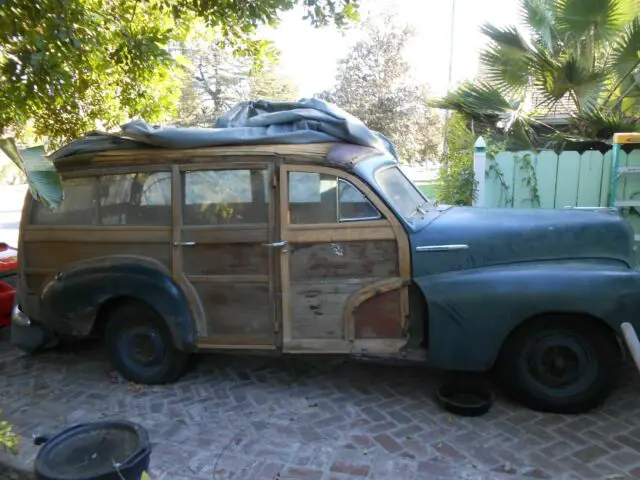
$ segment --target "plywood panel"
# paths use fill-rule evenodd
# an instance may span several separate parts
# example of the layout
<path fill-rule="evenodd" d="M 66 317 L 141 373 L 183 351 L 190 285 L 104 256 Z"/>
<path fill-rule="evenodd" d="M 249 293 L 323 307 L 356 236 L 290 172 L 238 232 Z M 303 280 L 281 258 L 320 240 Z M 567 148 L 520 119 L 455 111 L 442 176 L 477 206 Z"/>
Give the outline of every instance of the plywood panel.
<path fill-rule="evenodd" d="M 554 208 L 555 202 L 556 187 L 558 163 L 558 155 L 553 151 L 543 151 L 538 154 L 536 164 L 536 176 L 540 208 L 546 208 L 550 209 Z"/>
<path fill-rule="evenodd" d="M 581 154 L 577 198 L 577 206 L 586 207 L 590 207 L 599 206 L 600 202 L 600 196 L 603 168 L 603 155 L 598 151 L 587 151 Z"/>
<path fill-rule="evenodd" d="M 339 339 L 344 338 L 343 314 L 348 298 L 368 283 L 372 283 L 374 279 L 363 279 L 351 281 L 329 281 L 320 283 L 316 281 L 299 282 L 291 285 L 291 298 L 292 338 L 312 338 Z"/>
<path fill-rule="evenodd" d="M 24 247 L 25 268 L 52 269 L 59 269 L 78 261 L 113 255 L 136 255 L 155 259 L 169 268 L 171 264 L 171 247 L 169 243 L 161 244 L 145 244 L 109 243 L 103 242 L 85 243 L 80 236 L 76 242 L 25 242 Z"/>
<path fill-rule="evenodd" d="M 310 244 L 295 244 L 290 247 L 290 256 L 291 280 L 293 284 L 310 279 L 360 278 L 364 277 L 377 278 L 385 278 L 398 275 L 398 256 L 397 245 L 395 241 L 357 241 L 355 242 L 345 242 Z"/>
<path fill-rule="evenodd" d="M 580 162 L 581 157 L 579 153 L 575 151 L 565 151 L 560 154 L 558 161 L 558 165 L 555 208 L 563 208 L 567 206 L 576 206 L 577 202 L 578 184 L 579 180 Z"/>
<path fill-rule="evenodd" d="M 206 314 L 208 338 L 214 338 L 218 335 L 225 336 L 235 336 L 238 343 L 242 343 L 242 337 L 271 339 L 273 337 L 274 325 L 270 315 L 271 309 L 269 299 L 269 285 L 251 283 L 247 284 L 237 283 L 230 285 L 192 282 L 198 294 Z"/>
<path fill-rule="evenodd" d="M 199 244 L 183 248 L 183 267 L 185 275 L 269 275 L 268 248 L 258 244 Z"/>
<path fill-rule="evenodd" d="M 377 295 L 365 301 L 357 307 L 354 314 L 355 332 L 355 338 L 367 338 L 371 339 L 380 338 L 400 338 L 402 335 L 402 322 L 400 306 L 400 290 L 396 290 Z"/>

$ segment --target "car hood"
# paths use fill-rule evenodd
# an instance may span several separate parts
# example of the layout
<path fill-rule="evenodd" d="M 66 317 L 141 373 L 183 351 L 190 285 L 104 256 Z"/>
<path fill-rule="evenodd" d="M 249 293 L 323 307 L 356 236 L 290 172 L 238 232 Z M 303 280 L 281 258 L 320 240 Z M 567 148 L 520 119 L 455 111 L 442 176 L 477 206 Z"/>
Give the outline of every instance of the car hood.
<path fill-rule="evenodd" d="M 414 277 L 462 269 L 521 262 L 578 259 L 605 259 L 621 261 L 631 266 L 635 264 L 633 230 L 627 221 L 618 214 L 609 212 L 571 209 L 560 210 L 542 209 L 499 209 L 464 207 L 451 207 L 433 220 L 423 225 L 418 224 L 415 232 L 410 235 Z"/>

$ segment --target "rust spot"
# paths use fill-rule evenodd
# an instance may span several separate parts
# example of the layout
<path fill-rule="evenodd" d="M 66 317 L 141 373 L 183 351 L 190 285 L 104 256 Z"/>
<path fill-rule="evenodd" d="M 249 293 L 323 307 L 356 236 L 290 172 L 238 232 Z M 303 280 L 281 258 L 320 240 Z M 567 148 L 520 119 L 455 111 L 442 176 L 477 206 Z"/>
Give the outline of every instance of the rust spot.
<path fill-rule="evenodd" d="M 400 310 L 401 299 L 399 290 L 388 292 L 374 296 L 364 302 L 356 308 L 354 313 L 355 329 L 355 338 L 399 338 L 402 336 L 401 319 L 401 308 Z"/>

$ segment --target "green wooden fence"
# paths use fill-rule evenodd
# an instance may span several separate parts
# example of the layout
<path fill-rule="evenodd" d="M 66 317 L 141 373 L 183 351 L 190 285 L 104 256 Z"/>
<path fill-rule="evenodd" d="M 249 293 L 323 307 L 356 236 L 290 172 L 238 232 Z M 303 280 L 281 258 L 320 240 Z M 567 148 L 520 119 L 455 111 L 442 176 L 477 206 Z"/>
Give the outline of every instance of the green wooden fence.
<path fill-rule="evenodd" d="M 507 208 L 552 208 L 581 207 L 608 207 L 612 155 L 611 151 L 604 154 L 597 151 L 588 151 L 581 154 L 575 151 L 565 151 L 559 154 L 552 151 L 544 151 L 536 153 L 526 151 L 514 152 L 500 152 L 493 158 L 484 155 L 481 148 L 476 150 L 474 162 L 475 175 L 478 182 L 477 206 Z M 617 200 L 633 200 L 640 201 L 640 174 L 626 175 L 620 178 L 616 194 Z M 640 149 L 635 149 L 629 153 L 621 152 L 620 159 L 620 166 L 640 166 Z M 623 208 L 622 212 L 632 224 L 636 233 L 640 235 L 640 209 Z"/>

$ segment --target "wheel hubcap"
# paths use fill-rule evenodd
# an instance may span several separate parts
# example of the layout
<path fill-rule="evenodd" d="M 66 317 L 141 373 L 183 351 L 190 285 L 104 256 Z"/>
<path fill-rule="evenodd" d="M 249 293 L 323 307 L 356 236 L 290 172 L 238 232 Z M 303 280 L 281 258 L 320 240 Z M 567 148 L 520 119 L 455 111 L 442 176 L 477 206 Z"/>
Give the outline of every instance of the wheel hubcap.
<path fill-rule="evenodd" d="M 563 334 L 553 334 L 548 336 L 540 338 L 531 345 L 525 355 L 529 374 L 543 387 L 558 393 L 570 394 L 582 388 L 593 380 L 597 367 L 593 353 L 589 347 L 579 338 Z"/>
<path fill-rule="evenodd" d="M 161 362 L 165 352 L 162 340 L 158 332 L 148 327 L 138 327 L 127 331 L 125 340 L 128 352 L 135 363 L 144 366 L 149 366 L 157 364 Z"/>

